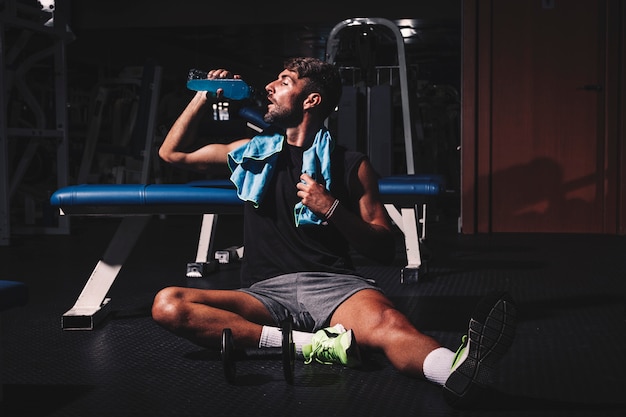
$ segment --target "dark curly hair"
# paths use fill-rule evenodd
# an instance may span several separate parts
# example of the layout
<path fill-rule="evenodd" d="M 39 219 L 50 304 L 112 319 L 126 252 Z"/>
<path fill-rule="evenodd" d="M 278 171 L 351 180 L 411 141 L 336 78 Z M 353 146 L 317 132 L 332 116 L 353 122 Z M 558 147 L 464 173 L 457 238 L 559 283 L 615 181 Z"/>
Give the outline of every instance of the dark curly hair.
<path fill-rule="evenodd" d="M 342 89 L 342 83 L 340 74 L 338 68 L 334 65 L 316 58 L 308 57 L 298 57 L 289 59 L 284 62 L 284 69 L 296 72 L 300 78 L 307 78 L 309 81 L 304 92 L 306 95 L 316 91 L 322 95 L 321 113 L 324 118 L 328 117 L 337 106 L 341 97 Z"/>

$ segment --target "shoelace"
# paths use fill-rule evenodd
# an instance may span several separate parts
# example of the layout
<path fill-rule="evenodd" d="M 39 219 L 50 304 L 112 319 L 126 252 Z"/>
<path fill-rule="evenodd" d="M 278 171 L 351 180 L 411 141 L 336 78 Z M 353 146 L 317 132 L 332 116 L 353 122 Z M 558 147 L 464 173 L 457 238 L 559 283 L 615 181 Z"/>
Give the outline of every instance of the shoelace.
<path fill-rule="evenodd" d="M 328 339 L 323 342 L 318 344 L 311 352 L 311 356 L 308 363 L 310 363 L 313 358 L 318 362 L 322 364 L 331 364 L 336 363 L 338 359 L 336 354 L 334 350 L 334 344 L 333 346 L 334 339 Z"/>

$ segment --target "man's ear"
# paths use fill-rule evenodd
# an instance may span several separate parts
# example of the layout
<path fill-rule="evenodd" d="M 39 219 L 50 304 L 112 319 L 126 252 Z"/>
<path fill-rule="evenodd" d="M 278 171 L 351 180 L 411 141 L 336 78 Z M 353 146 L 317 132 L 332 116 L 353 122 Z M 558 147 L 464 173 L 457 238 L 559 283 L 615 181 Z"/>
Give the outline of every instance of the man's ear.
<path fill-rule="evenodd" d="M 320 94 L 316 92 L 313 92 L 308 95 L 305 99 L 304 104 L 304 109 L 310 109 L 320 105 L 322 101 L 322 98 Z"/>

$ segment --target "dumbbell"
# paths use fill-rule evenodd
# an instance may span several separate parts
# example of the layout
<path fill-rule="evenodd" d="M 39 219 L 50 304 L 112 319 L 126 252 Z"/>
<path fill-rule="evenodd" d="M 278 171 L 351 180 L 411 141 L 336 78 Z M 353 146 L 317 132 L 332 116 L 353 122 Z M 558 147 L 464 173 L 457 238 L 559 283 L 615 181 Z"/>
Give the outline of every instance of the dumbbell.
<path fill-rule="evenodd" d="M 284 376 L 287 383 L 293 384 L 294 379 L 295 357 L 295 345 L 293 341 L 292 321 L 290 316 L 281 323 L 282 337 L 282 346 L 254 349 L 238 350 L 234 348 L 232 330 L 228 328 L 223 329 L 221 347 L 221 356 L 223 364 L 225 379 L 230 383 L 235 383 L 236 377 L 236 362 L 240 361 L 251 360 L 281 359 Z"/>

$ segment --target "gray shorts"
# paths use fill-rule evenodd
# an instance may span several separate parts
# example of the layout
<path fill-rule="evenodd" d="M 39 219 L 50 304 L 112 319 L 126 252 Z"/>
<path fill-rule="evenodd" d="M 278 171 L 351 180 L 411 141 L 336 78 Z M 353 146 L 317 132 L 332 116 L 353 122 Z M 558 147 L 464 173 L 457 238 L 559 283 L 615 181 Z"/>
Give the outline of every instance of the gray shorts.
<path fill-rule="evenodd" d="M 382 290 L 376 285 L 374 280 L 364 278 L 360 276 L 318 272 L 302 272 L 282 275 L 258 282 L 239 290 L 252 295 L 264 304 L 277 324 L 281 323 L 290 314 L 293 319 L 294 329 L 299 330 L 313 332 L 328 326 L 332 315 L 338 306 L 348 298 L 360 290 L 369 289 Z"/>

